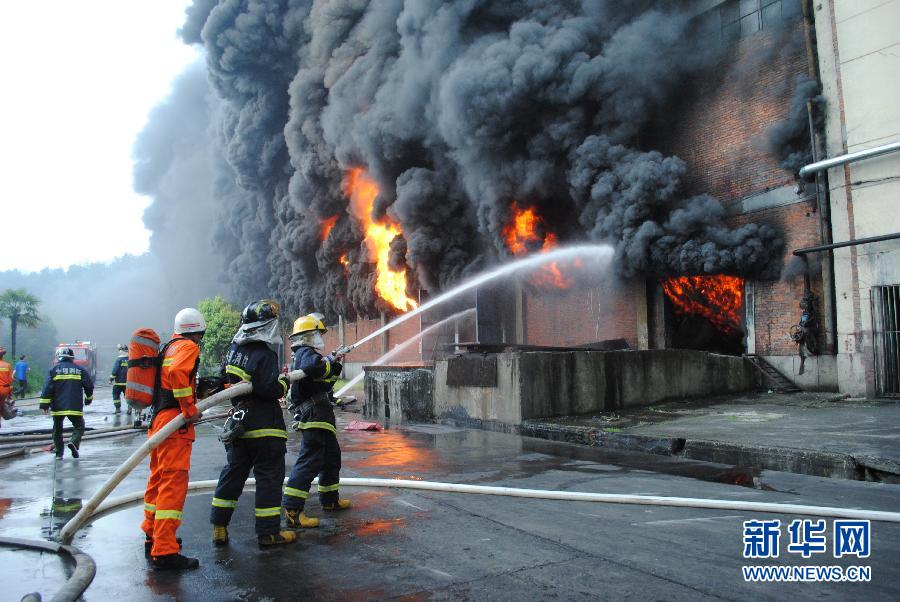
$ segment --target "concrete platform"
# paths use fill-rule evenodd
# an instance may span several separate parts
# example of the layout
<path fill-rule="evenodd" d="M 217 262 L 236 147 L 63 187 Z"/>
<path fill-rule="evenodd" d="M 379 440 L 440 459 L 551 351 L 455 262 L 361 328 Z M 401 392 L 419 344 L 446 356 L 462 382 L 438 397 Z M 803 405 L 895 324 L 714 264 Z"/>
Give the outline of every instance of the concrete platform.
<path fill-rule="evenodd" d="M 662 403 L 652 407 L 620 412 L 529 421 L 522 425 L 519 433 L 555 440 L 561 440 L 615 449 L 627 449 L 742 466 L 848 479 L 900 482 L 900 402 L 849 399 L 832 393 L 767 394 L 762 393 Z"/>

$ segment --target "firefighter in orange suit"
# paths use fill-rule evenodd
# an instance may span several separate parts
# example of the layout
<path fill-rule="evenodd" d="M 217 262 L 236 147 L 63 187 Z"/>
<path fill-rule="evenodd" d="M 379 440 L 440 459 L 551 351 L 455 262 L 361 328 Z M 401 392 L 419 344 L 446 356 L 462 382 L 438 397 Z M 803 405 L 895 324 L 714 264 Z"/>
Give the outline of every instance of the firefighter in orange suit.
<path fill-rule="evenodd" d="M 0 407 L 4 404 L 7 398 L 12 396 L 13 370 L 12 366 L 3 359 L 7 350 L 4 347 L 0 346 Z"/>
<path fill-rule="evenodd" d="M 145 554 L 150 557 L 153 568 L 160 570 L 180 570 L 198 568 L 199 560 L 180 555 L 180 540 L 176 537 L 187 492 L 191 450 L 195 436 L 193 423 L 201 417 L 195 405 L 196 377 L 200 352 L 199 343 L 206 330 L 205 320 L 198 310 L 186 307 L 175 316 L 173 339 L 166 344 L 161 351 L 160 386 L 154 402 L 149 437 L 153 435 L 181 413 L 188 421 L 185 426 L 174 433 L 151 452 L 150 474 L 144 500 L 145 519 L 141 526 L 146 535 Z"/>

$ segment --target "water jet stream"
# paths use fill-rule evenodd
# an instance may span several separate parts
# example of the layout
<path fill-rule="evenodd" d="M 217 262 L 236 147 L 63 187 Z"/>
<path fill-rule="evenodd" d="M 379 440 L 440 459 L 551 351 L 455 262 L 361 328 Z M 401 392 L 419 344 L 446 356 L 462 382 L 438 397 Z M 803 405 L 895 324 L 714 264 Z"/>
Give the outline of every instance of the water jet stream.
<path fill-rule="evenodd" d="M 579 245 L 565 248 L 558 248 L 551 251 L 530 255 L 500 266 L 490 271 L 470 279 L 450 290 L 424 303 L 416 309 L 401 315 L 389 323 L 353 344 L 354 349 L 385 332 L 415 316 L 460 294 L 494 279 L 534 268 L 543 264 L 556 261 L 562 261 L 586 256 L 599 260 L 612 260 L 614 249 L 608 245 Z"/>
<path fill-rule="evenodd" d="M 424 336 L 454 320 L 475 312 L 475 308 L 469 308 L 448 317 L 428 327 L 402 343 L 393 348 L 393 349 L 374 361 L 372 365 L 379 365 L 390 360 L 393 357 Z M 335 397 L 339 397 L 351 388 L 364 377 L 364 372 L 361 372 L 349 381 L 339 390 L 335 393 Z"/>

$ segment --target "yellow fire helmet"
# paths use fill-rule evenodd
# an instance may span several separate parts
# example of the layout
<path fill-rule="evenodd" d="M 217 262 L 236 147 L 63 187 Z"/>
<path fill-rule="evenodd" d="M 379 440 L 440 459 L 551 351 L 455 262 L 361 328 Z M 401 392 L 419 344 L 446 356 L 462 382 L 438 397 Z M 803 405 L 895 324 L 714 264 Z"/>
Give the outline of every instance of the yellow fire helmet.
<path fill-rule="evenodd" d="M 327 332 L 327 329 L 322 319 L 321 314 L 313 313 L 297 318 L 293 325 L 291 336 L 298 335 L 306 332 L 319 331 L 323 333 Z"/>

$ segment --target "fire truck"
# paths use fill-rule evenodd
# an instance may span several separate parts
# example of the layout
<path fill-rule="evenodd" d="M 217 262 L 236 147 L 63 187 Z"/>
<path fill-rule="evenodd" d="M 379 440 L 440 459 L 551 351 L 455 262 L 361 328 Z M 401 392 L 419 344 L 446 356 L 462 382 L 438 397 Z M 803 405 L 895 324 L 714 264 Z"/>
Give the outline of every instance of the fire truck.
<path fill-rule="evenodd" d="M 96 346 L 89 341 L 76 341 L 73 343 L 61 343 L 56 346 L 56 350 L 67 347 L 73 350 L 74 356 L 74 363 L 82 366 L 87 370 L 90 375 L 92 380 L 96 382 L 97 360 L 97 353 Z"/>

